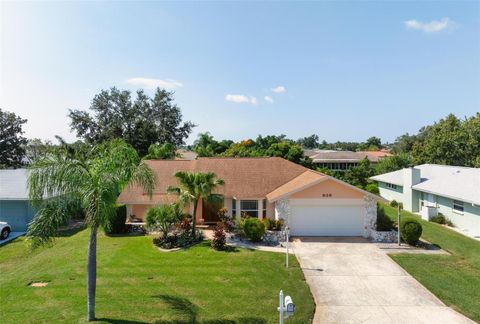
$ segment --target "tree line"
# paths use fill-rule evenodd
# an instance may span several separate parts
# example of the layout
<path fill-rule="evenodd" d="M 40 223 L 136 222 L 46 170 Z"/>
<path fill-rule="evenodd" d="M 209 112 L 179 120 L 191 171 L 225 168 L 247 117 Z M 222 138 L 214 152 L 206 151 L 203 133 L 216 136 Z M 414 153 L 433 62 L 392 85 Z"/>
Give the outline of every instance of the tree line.
<path fill-rule="evenodd" d="M 70 127 L 76 134 L 79 139 L 76 143 L 67 144 L 59 136 L 57 145 L 49 141 L 24 138 L 22 126 L 28 121 L 11 112 L 0 110 L 0 168 L 14 168 L 26 165 L 52 150 L 69 145 L 77 150 L 86 150 L 90 147 L 113 139 L 122 139 L 133 147 L 141 157 L 148 159 L 173 159 L 176 155 L 176 150 L 181 147 L 193 150 L 201 157 L 223 156 L 228 157 L 245 157 L 278 156 L 310 168 L 315 168 L 314 164 L 305 154 L 305 149 L 319 149 L 361 151 L 390 150 L 396 155 L 392 158 L 384 159 L 375 172 L 391 171 L 412 164 L 430 163 L 463 166 L 480 167 L 480 112 L 470 117 L 460 118 L 452 114 L 430 125 L 423 127 L 415 134 L 405 134 L 398 137 L 393 144 L 383 143 L 379 137 L 372 136 L 363 142 L 340 142 L 328 143 L 315 134 L 295 140 L 289 138 L 285 135 L 268 135 L 236 142 L 226 139 L 217 140 L 208 132 L 199 134 L 193 145 L 186 146 L 185 142 L 196 125 L 190 121 L 184 121 L 181 109 L 174 103 L 174 93 L 158 88 L 151 98 L 140 89 L 133 96 L 131 91 L 111 88 L 95 95 L 88 110 L 69 109 Z"/>

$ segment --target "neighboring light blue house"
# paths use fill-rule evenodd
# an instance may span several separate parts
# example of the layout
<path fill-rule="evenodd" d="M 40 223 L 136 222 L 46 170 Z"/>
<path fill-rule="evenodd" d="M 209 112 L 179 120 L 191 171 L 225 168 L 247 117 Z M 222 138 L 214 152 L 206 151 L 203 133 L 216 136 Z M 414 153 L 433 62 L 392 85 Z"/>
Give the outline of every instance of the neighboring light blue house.
<path fill-rule="evenodd" d="M 33 218 L 36 213 L 30 204 L 28 198 L 27 186 L 28 172 L 26 169 L 17 169 L 13 170 L 0 170 L 0 221 L 7 221 L 11 226 L 13 232 L 22 232 L 27 230 L 28 224 Z"/>
<path fill-rule="evenodd" d="M 439 213 L 443 214 L 447 218 L 461 231 L 467 235 L 474 237 L 480 237 L 480 168 L 472 168 L 429 164 L 425 164 L 372 177 L 371 179 L 378 182 L 381 197 L 391 201 L 395 200 L 403 203 L 404 209 L 421 215 L 423 219 L 428 220 Z"/>

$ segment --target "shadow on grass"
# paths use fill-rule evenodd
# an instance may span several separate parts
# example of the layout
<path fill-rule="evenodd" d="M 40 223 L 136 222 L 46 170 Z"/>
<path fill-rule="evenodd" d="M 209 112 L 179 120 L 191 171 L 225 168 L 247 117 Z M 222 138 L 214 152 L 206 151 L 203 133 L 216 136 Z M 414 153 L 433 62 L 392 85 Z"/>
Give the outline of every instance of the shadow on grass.
<path fill-rule="evenodd" d="M 82 225 L 78 225 L 72 228 L 63 229 L 59 229 L 55 236 L 56 237 L 68 237 L 72 236 L 85 229 L 86 229 L 86 225 L 84 224 Z"/>
<path fill-rule="evenodd" d="M 157 324 L 264 324 L 268 322 L 265 319 L 256 317 L 241 317 L 237 319 L 228 320 L 226 319 L 211 320 L 199 321 L 197 320 L 198 312 L 198 307 L 187 299 L 181 297 L 169 295 L 155 295 L 151 297 L 161 299 L 165 303 L 179 315 L 179 317 L 184 317 L 184 319 L 172 320 L 159 320 L 154 322 Z"/>
<path fill-rule="evenodd" d="M 138 321 L 122 320 L 118 319 L 102 318 L 96 318 L 95 321 L 100 321 L 108 323 L 117 324 L 146 324 L 147 322 Z"/>
<path fill-rule="evenodd" d="M 157 298 L 161 300 L 169 306 L 173 310 L 181 316 L 186 318 L 185 320 L 177 321 L 158 321 L 155 323 L 196 323 L 197 311 L 198 313 L 198 307 L 187 299 L 181 297 L 169 295 L 154 295 L 153 298 Z"/>

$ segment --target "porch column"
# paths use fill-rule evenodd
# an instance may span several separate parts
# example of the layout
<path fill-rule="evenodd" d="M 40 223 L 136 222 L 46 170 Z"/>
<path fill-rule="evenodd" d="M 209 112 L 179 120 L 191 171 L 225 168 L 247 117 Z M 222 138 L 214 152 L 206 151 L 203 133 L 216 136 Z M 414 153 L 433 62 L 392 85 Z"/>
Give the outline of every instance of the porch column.
<path fill-rule="evenodd" d="M 237 198 L 236 201 L 236 217 L 239 221 L 241 217 L 241 206 L 240 202 L 241 200 Z"/>
<path fill-rule="evenodd" d="M 263 219 L 263 199 L 258 199 L 258 210 L 257 214 L 258 212 L 258 217 L 259 219 Z"/>

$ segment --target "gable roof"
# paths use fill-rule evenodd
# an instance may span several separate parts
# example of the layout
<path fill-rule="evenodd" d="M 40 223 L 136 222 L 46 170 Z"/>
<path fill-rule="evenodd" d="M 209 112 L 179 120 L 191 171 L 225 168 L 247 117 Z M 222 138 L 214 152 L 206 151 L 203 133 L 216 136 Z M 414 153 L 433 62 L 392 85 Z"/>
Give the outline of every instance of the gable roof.
<path fill-rule="evenodd" d="M 318 183 L 328 178 L 326 175 L 316 172 L 309 170 L 307 170 L 295 178 L 284 184 L 266 195 L 267 199 L 272 202 L 294 193 L 302 190 Z"/>
<path fill-rule="evenodd" d="M 452 166 L 429 164 L 425 164 L 413 167 L 420 170 L 421 182 L 412 186 L 412 189 L 433 194 L 476 204 L 480 206 L 480 168 L 475 168 Z M 390 183 L 403 186 L 403 170 L 400 170 L 372 177 L 371 179 L 382 182 Z"/>
<path fill-rule="evenodd" d="M 178 181 L 174 176 L 176 172 L 180 171 L 195 172 L 212 172 L 225 181 L 225 186 L 218 186 L 217 193 L 222 194 L 228 197 L 243 198 L 259 198 L 264 197 L 272 191 L 288 182 L 303 173 L 308 169 L 302 166 L 278 157 L 269 157 L 265 158 L 199 158 L 195 160 L 149 160 L 145 161 L 149 167 L 153 170 L 157 177 L 157 185 L 151 201 L 139 186 L 127 186 L 120 195 L 118 199 L 118 203 L 160 203 L 171 201 L 166 192 L 168 186 L 178 186 Z"/>
<path fill-rule="evenodd" d="M 300 192 L 315 185 L 327 180 L 331 180 L 337 183 L 361 193 L 374 199 L 378 201 L 386 201 L 383 198 L 340 180 L 335 178 L 313 170 L 307 169 L 305 172 L 268 194 L 267 198 L 270 202 L 274 202 L 281 199 L 289 196 L 295 193 Z"/>
<path fill-rule="evenodd" d="M 323 150 L 310 150 L 308 151 L 304 151 L 304 154 L 308 156 L 312 159 L 314 163 L 344 162 L 358 162 L 366 157 L 372 162 L 378 162 L 380 159 L 393 155 L 384 151 L 360 151 L 356 152 L 350 151 Z"/>
<path fill-rule="evenodd" d="M 28 169 L 6 169 L 4 170 L 0 170 L 0 200 L 28 200 L 28 190 L 27 186 L 28 176 Z"/>

